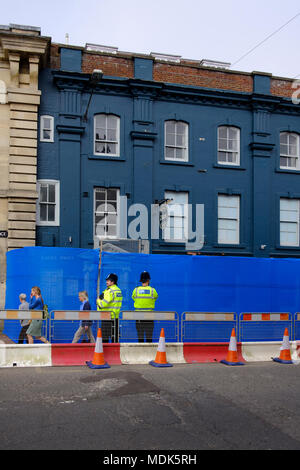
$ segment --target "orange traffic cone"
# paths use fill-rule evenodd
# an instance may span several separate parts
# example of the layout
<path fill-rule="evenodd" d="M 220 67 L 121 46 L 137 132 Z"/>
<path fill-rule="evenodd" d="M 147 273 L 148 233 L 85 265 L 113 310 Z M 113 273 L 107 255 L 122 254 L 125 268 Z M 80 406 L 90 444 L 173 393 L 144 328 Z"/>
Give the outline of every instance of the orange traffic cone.
<path fill-rule="evenodd" d="M 279 358 L 273 358 L 272 357 L 273 361 L 285 364 L 293 364 L 293 362 L 291 356 L 290 346 L 289 339 L 289 335 L 288 328 L 286 328 L 284 333 L 282 345 L 280 349 L 280 354 Z"/>
<path fill-rule="evenodd" d="M 101 328 L 99 328 L 97 333 L 97 337 L 96 342 L 94 354 L 93 361 L 86 361 L 86 365 L 92 369 L 102 369 L 109 368 L 111 367 L 105 362 L 104 357 L 102 339 L 102 333 Z"/>
<path fill-rule="evenodd" d="M 226 360 L 221 360 L 220 362 L 226 365 L 236 366 L 240 365 L 244 365 L 244 363 L 242 362 L 238 362 L 237 342 L 235 331 L 234 327 L 231 334 L 231 335 L 229 347 L 227 355 Z"/>
<path fill-rule="evenodd" d="M 155 367 L 172 367 L 173 365 L 167 362 L 166 354 L 165 337 L 164 328 L 161 329 L 161 330 L 159 342 L 157 351 L 156 356 L 154 361 L 150 361 L 149 364 Z"/>

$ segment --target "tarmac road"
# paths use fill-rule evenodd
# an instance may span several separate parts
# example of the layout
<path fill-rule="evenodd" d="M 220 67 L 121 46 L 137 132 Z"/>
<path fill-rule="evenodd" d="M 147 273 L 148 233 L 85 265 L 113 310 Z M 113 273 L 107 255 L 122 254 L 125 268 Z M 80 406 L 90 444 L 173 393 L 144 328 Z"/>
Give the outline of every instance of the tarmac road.
<path fill-rule="evenodd" d="M 300 365 L 282 365 L 271 362 L 247 364 L 241 367 L 229 367 L 219 364 L 201 364 L 179 365 L 166 369 L 159 369 L 148 366 L 113 366 L 107 370 L 92 370 L 87 367 L 18 368 L 0 369 L 0 449 L 89 450 L 163 450 L 279 449 L 300 449 Z"/>

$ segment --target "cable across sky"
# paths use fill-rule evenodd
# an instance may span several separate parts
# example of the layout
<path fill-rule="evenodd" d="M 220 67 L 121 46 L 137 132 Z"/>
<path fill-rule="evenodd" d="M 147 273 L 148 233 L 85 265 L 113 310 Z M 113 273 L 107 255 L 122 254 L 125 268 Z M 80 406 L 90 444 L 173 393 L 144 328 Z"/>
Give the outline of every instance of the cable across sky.
<path fill-rule="evenodd" d="M 289 20 L 279 28 L 268 36 L 265 39 L 255 46 L 250 50 L 239 58 L 237 61 L 232 64 L 232 68 L 234 66 L 241 61 L 247 56 L 249 55 L 255 50 L 263 44 L 268 40 L 279 32 L 294 20 L 298 17 L 300 16 L 300 12 L 299 12 Z"/>

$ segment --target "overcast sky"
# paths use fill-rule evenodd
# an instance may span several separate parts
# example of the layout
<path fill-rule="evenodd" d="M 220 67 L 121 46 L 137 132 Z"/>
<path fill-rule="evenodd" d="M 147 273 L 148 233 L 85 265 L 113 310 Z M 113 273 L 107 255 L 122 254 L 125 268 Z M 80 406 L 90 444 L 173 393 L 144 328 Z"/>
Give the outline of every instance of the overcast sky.
<path fill-rule="evenodd" d="M 14 23 L 41 27 L 41 35 L 52 37 L 52 42 L 65 43 L 65 34 L 69 33 L 69 45 L 84 46 L 88 43 L 116 46 L 121 51 L 143 53 L 158 52 L 179 55 L 185 58 L 197 60 L 210 59 L 234 63 L 245 54 L 300 12 L 300 0 L 253 0 L 249 2 L 238 0 L 213 0 L 209 1 L 191 0 L 52 0 L 48 2 L 40 0 L 12 0 L 8 2 L 2 2 L 1 9 L 0 23 L 6 25 Z M 246 58 L 231 67 L 235 70 L 268 72 L 278 76 L 293 78 L 300 75 L 300 15 Z"/>

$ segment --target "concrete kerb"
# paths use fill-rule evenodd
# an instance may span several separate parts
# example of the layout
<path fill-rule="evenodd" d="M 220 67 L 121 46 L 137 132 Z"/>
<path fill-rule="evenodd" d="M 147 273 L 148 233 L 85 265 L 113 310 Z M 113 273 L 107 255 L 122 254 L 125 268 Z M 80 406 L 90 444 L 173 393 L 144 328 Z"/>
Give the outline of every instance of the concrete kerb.
<path fill-rule="evenodd" d="M 156 354 L 158 346 L 158 343 L 120 343 L 120 358 L 122 364 L 147 364 L 151 361 L 155 359 Z M 183 352 L 183 343 L 166 343 L 166 353 L 168 362 L 173 363 L 182 364 L 186 363 Z"/>
<path fill-rule="evenodd" d="M 52 364 L 54 366 L 76 366 L 85 365 L 87 361 L 92 361 L 94 355 L 95 349 L 95 343 L 78 343 L 74 344 L 66 343 L 67 344 L 61 343 L 53 343 L 51 348 Z M 104 343 L 103 348 L 105 360 L 110 364 L 117 365 L 121 365 L 120 354 L 120 343 Z"/>
<path fill-rule="evenodd" d="M 15 367 L 13 366 L 22 367 L 37 367 L 50 366 L 52 365 L 51 354 L 51 344 L 34 344 L 30 345 L 28 344 L 24 345 L 20 344 L 0 344 L 0 367 Z"/>
<path fill-rule="evenodd" d="M 298 341 L 292 341 L 291 344 L 291 354 L 292 360 L 296 362 L 296 363 L 300 363 L 300 342 Z"/>
<path fill-rule="evenodd" d="M 273 357 L 278 357 L 282 343 L 282 341 L 277 341 L 275 342 L 250 342 L 242 343 L 242 354 L 246 362 L 264 362 L 271 361 Z M 291 353 L 293 361 L 299 360 L 297 349 L 297 341 L 290 341 Z"/>
<path fill-rule="evenodd" d="M 61 346 L 48 344 L 34 344 L 30 345 L 26 344 L 21 345 L 17 344 L 0 344 L 0 368 L 7 367 L 37 367 L 61 365 L 81 365 L 81 363 L 86 357 L 79 361 L 70 361 L 69 355 L 73 349 L 71 344 L 68 345 L 68 355 L 67 359 L 60 354 Z M 109 345 L 104 348 L 104 353 L 113 354 L 114 364 L 147 364 L 155 358 L 157 350 L 158 343 L 123 343 L 116 345 Z M 282 342 L 256 342 L 242 343 L 241 346 L 242 355 L 245 362 L 271 362 L 273 357 L 277 357 L 280 351 Z M 184 347 L 187 343 L 166 343 L 166 353 L 168 362 L 176 364 L 186 364 L 190 362 L 185 356 Z M 199 349 L 192 363 L 202 363 L 211 362 L 211 346 L 207 349 L 208 345 L 199 344 L 193 344 L 193 348 Z M 300 341 L 290 341 L 292 359 L 295 363 L 300 364 Z M 89 345 L 89 350 L 81 344 L 82 352 L 90 356 L 94 350 L 94 345 Z M 61 358 L 59 364 L 53 360 L 53 354 L 55 349 Z M 78 345 L 75 345 L 77 349 L 79 349 Z"/>
<path fill-rule="evenodd" d="M 5 344 L 0 344 L 0 367 L 15 367 L 13 366 L 24 367 L 47 366 L 63 365 L 67 366 L 76 364 L 81 366 L 81 361 L 70 361 L 70 356 L 73 350 L 76 357 L 76 352 L 79 348 L 78 345 L 67 345 L 35 344 L 31 345 Z M 116 357 L 116 351 L 113 351 L 114 357 L 114 363 L 127 364 L 147 364 L 154 359 L 157 351 L 158 343 L 123 343 L 119 345 L 105 345 L 104 352 L 107 351 L 107 347 L 111 346 L 110 349 L 114 346 L 119 346 L 120 363 Z M 166 353 L 169 362 L 180 364 L 186 363 L 183 353 L 183 343 L 166 343 Z M 68 352 L 67 357 L 64 362 L 63 356 L 59 363 L 53 359 L 53 350 L 61 351 L 61 348 L 67 346 Z M 84 350 L 90 356 L 95 345 L 89 345 L 89 352 L 84 345 L 80 345 L 83 353 Z"/>

